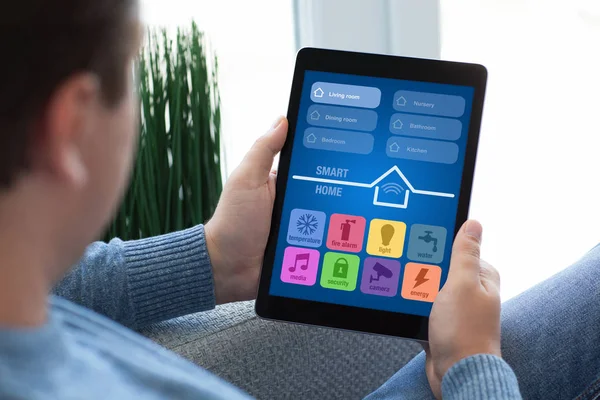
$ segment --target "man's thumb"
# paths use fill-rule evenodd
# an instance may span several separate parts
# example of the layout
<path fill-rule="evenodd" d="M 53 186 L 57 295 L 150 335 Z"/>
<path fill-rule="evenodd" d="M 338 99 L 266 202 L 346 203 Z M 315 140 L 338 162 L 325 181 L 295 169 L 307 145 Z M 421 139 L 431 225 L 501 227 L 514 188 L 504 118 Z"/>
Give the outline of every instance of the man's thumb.
<path fill-rule="evenodd" d="M 448 280 L 452 280 L 458 278 L 462 279 L 469 277 L 478 278 L 480 270 L 480 248 L 482 236 L 482 226 L 478 221 L 472 220 L 468 220 L 459 231 L 455 239 L 453 247 Z"/>
<path fill-rule="evenodd" d="M 270 130 L 256 141 L 244 159 L 240 166 L 246 179 L 256 183 L 266 181 L 269 177 L 273 164 L 274 158 L 282 149 L 286 139 L 288 127 L 287 119 L 284 117 L 279 117 Z"/>

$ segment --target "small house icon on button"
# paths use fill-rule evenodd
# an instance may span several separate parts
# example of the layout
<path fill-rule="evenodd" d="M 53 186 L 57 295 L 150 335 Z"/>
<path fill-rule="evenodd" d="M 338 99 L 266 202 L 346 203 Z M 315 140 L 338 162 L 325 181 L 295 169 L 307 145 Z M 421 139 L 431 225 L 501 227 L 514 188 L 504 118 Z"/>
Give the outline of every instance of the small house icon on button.
<path fill-rule="evenodd" d="M 317 112 L 316 110 L 312 112 L 311 115 L 310 114 L 312 120 L 318 120 L 320 119 L 320 115 L 318 111 Z"/>
<path fill-rule="evenodd" d="M 315 135 L 311 133 L 312 134 L 308 135 L 306 139 L 308 143 L 315 143 L 317 139 L 316 135 Z"/>
<path fill-rule="evenodd" d="M 324 92 L 320 87 L 314 91 L 314 97 L 318 98 L 322 98 L 324 94 Z"/>
<path fill-rule="evenodd" d="M 398 98 L 396 102 L 397 106 L 401 106 L 402 107 L 406 106 L 407 100 L 402 96 Z"/>
<path fill-rule="evenodd" d="M 393 122 L 393 128 L 398 130 L 402 130 L 403 126 L 403 122 L 399 119 L 397 119 L 397 120 Z"/>

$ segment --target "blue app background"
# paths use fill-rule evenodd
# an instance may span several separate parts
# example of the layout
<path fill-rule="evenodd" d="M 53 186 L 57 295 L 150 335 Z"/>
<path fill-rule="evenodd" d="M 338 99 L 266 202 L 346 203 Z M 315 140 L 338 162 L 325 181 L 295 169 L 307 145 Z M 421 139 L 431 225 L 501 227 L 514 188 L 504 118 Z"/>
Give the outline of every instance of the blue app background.
<path fill-rule="evenodd" d="M 366 251 L 370 221 L 376 218 L 404 222 L 407 228 L 401 264 L 400 289 L 405 265 L 412 260 L 407 259 L 410 228 L 414 224 L 438 226 L 446 228 L 447 234 L 443 262 L 436 264 L 442 268 L 442 284 L 446 281 L 457 211 L 474 90 L 470 87 L 312 71 L 306 71 L 305 75 L 286 191 L 270 289 L 272 295 L 424 316 L 430 315 L 432 303 L 403 299 L 399 292 L 394 298 L 362 293 L 359 288 L 366 257 L 371 257 Z M 388 157 L 386 150 L 391 137 L 408 138 L 390 133 L 390 122 L 393 115 L 399 112 L 394 108 L 395 94 L 399 91 L 409 91 L 458 96 L 465 100 L 465 113 L 457 119 L 463 124 L 460 139 L 446 143 L 456 143 L 459 148 L 458 160 L 453 165 Z M 372 109 L 378 116 L 375 131 L 367 132 L 374 136 L 373 151 L 369 154 L 357 154 L 310 148 L 304 145 L 306 129 L 315 127 L 308 123 L 307 116 L 310 108 L 316 104 L 311 98 L 311 88 L 315 82 L 323 82 L 374 87 L 381 91 L 381 100 L 379 106 Z M 361 259 L 357 288 L 351 292 L 322 288 L 319 283 L 324 256 L 329 250 L 326 246 L 330 217 L 334 213 L 361 216 L 367 220 L 362 251 L 356 254 Z M 315 286 L 305 286 L 282 282 L 280 278 L 284 253 L 287 246 L 308 247 L 286 242 L 291 213 L 295 209 L 315 210 L 326 214 L 326 224 L 322 244 L 317 250 L 322 254 Z M 439 197 L 410 193 L 408 208 L 404 209 L 377 206 L 373 204 L 374 188 L 328 185 L 343 188 L 341 197 L 320 194 L 316 193 L 317 182 L 292 179 L 295 175 L 311 177 L 329 178 L 324 176 L 318 176 L 316 170 L 320 166 L 348 169 L 347 176 L 341 180 L 356 182 L 372 183 L 392 167 L 397 166 L 415 189 L 455 194 L 455 198 Z M 395 193 L 384 193 L 380 191 L 379 201 L 397 201 Z M 393 182 L 406 186 L 395 173 L 380 183 Z"/>

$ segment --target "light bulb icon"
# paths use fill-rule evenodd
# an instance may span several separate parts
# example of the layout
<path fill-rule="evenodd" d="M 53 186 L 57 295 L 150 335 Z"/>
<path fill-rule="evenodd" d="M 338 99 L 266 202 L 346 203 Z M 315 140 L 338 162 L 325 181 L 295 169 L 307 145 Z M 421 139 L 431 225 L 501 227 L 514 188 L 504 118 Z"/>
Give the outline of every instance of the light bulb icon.
<path fill-rule="evenodd" d="M 390 242 L 392 239 L 395 233 L 395 228 L 390 224 L 386 224 L 381 227 L 381 231 L 382 243 L 385 246 L 389 246 Z"/>

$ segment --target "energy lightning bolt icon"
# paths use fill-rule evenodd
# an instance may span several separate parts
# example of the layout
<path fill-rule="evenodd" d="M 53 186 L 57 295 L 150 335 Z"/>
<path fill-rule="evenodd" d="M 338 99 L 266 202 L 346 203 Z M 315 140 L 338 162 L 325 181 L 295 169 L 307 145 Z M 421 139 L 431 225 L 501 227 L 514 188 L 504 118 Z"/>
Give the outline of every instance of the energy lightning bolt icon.
<path fill-rule="evenodd" d="M 413 288 L 414 289 L 426 282 L 429 281 L 429 278 L 426 278 L 426 276 L 429 270 L 425 268 L 422 268 L 415 279 L 415 284 Z"/>

